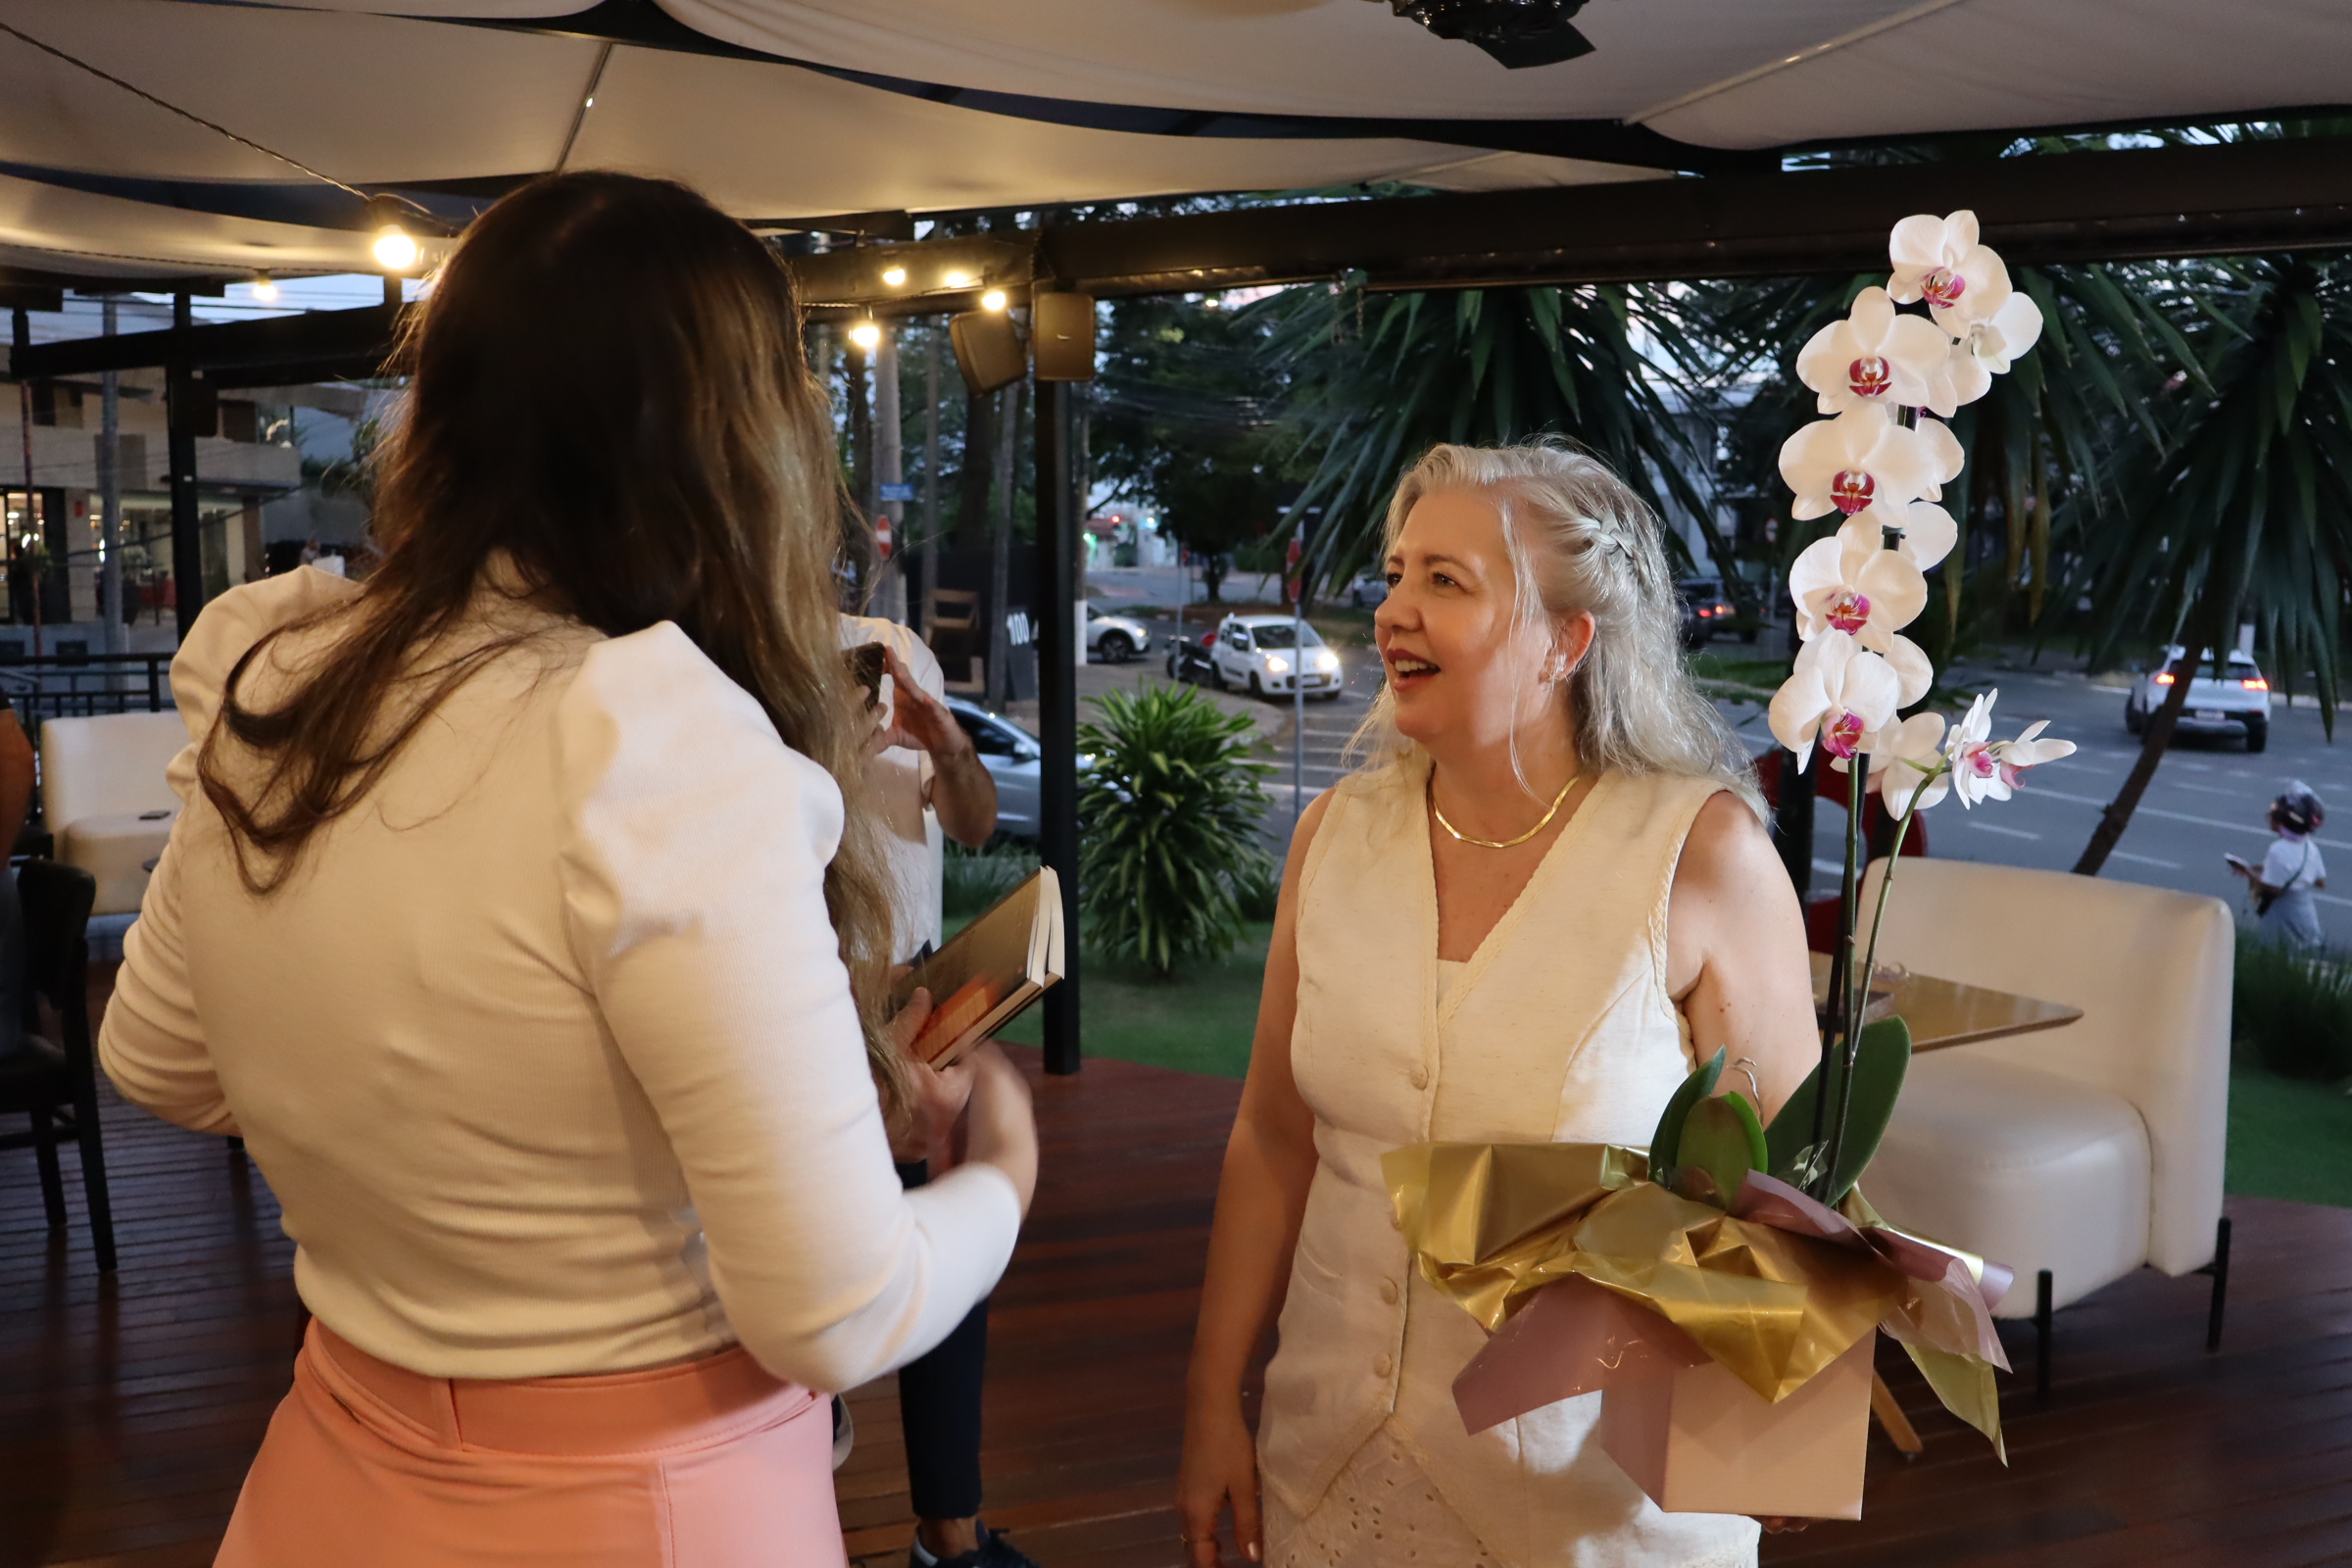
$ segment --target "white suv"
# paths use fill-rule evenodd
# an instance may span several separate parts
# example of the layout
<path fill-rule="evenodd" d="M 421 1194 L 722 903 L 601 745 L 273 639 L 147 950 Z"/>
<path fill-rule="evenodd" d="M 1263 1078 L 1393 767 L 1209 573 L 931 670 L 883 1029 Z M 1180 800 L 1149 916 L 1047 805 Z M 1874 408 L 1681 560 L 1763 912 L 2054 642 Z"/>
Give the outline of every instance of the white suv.
<path fill-rule="evenodd" d="M 2248 753 L 2262 753 L 2267 747 L 2271 710 L 2269 683 L 2250 655 L 2233 651 L 2227 655 L 2226 665 L 2210 657 L 2193 678 L 2178 728 L 2185 732 L 2225 734 L 2243 731 Z M 2184 650 L 2178 645 L 2165 648 L 2160 666 L 2136 679 L 2127 699 L 2125 720 L 2128 731 L 2136 737 L 2170 695 L 2170 690 L 2180 673 Z"/>
<path fill-rule="evenodd" d="M 1339 656 L 1325 644 L 1313 627 L 1281 614 L 1228 615 L 1220 625 L 1210 650 L 1211 677 L 1219 689 L 1238 684 L 1259 697 L 1298 689 L 1327 701 L 1337 699 L 1345 683 Z M 1304 648 L 1298 647 L 1296 640 L 1302 631 Z"/>

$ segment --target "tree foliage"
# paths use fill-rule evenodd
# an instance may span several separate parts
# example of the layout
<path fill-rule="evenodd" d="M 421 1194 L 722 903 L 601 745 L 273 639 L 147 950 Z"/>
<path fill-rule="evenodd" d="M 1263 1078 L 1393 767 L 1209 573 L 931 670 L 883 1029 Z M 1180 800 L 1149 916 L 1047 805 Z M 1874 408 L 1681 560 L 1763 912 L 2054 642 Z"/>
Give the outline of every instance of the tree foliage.
<path fill-rule="evenodd" d="M 2200 385 L 2183 385 L 2156 412 L 2165 424 L 2154 458 L 2132 476 L 2117 515 L 2091 536 L 2087 572 L 2100 611 L 2094 628 L 2096 654 L 2110 655 L 2129 640 L 2191 630 L 2210 647 L 2229 644 L 2239 622 L 2252 619 L 2278 674 L 2290 682 L 2307 668 L 2314 675 L 2330 734 L 2338 691 L 2342 602 L 2352 566 L 2352 262 L 2297 258 L 2260 259 L 2212 269 L 2191 302 L 2199 317 Z"/>
<path fill-rule="evenodd" d="M 1290 447 L 1276 421 L 1280 385 L 1262 359 L 1265 323 L 1205 301 L 1162 298 L 1116 301 L 1110 308 L 1105 349 L 1091 402 L 1089 447 L 1095 479 L 1112 484 L 1111 498 L 1147 501 L 1160 512 L 1163 530 L 1199 555 L 1219 556 L 1233 552 L 1273 527 L 1298 487 Z"/>
<path fill-rule="evenodd" d="M 1706 457 L 1691 442 L 1677 371 L 1696 351 L 1669 291 L 1649 288 L 1542 287 L 1373 295 L 1354 287 L 1288 289 L 1250 309 L 1250 315 L 1272 322 L 1265 358 L 1289 385 L 1287 418 L 1311 470 L 1295 510 L 1323 509 L 1307 561 L 1311 579 L 1326 586 L 1347 581 L 1371 561 L 1393 485 L 1406 466 L 1437 442 L 1495 444 L 1549 432 L 1573 438 L 1606 462 L 1660 511 L 1702 515 L 1708 509 L 1692 479 Z"/>

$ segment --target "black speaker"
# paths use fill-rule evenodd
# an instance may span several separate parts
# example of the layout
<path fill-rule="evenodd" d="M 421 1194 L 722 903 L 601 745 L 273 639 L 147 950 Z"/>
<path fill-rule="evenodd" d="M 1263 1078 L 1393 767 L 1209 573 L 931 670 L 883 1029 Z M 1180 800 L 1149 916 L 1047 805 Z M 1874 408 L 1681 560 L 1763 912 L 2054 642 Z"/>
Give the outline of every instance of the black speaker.
<path fill-rule="evenodd" d="M 1037 379 L 1055 381 L 1085 381 L 1095 378 L 1096 323 L 1094 297 L 1077 293 L 1037 293 L 1032 296 L 1032 340 Z"/>
<path fill-rule="evenodd" d="M 951 337 L 957 365 L 972 394 L 985 394 L 1021 379 L 1027 368 L 1025 349 L 1007 312 L 973 311 L 951 318 Z"/>

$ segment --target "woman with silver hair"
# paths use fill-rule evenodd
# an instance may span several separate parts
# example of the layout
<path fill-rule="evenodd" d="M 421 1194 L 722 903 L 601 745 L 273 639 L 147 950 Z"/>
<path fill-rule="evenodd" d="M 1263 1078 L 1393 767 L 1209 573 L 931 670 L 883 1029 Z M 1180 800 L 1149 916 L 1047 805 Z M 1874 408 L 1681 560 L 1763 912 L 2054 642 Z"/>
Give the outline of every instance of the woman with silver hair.
<path fill-rule="evenodd" d="M 1305 1564 L 1728 1565 L 1753 1563 L 1758 1531 L 1747 1518 L 1661 1512 L 1597 1445 L 1598 1395 L 1560 1402 L 1472 1437 L 1453 1408 L 1448 1386 L 1485 1340 L 1476 1320 L 1416 1278 L 1379 1168 L 1383 1152 L 1419 1141 L 1641 1143 L 1688 1070 L 1722 1047 L 1768 1117 L 1819 1054 L 1801 910 L 1765 831 L 1746 755 L 1682 664 L 1671 577 L 1654 517 L 1617 476 L 1560 442 L 1496 449 L 1438 446 L 1405 474 L 1391 505 L 1383 551 L 1391 592 L 1374 622 L 1389 683 L 1361 737 L 1366 763 L 1308 807 L 1290 849 L 1249 1076 L 1227 1153 L 1190 1378 L 1179 1507 L 1194 1568 L 1211 1568 L 1224 1510 L 1249 1560 Z M 1243 1415 L 1242 1383 L 1255 1344 L 1277 1310 L 1281 1328 L 1254 1445 Z"/>
<path fill-rule="evenodd" d="M 2271 805 L 2267 820 L 2276 837 L 2259 868 L 2233 856 L 2226 857 L 2231 871 L 2247 880 L 2263 935 L 2298 947 L 2318 947 L 2325 941 L 2316 906 L 2316 891 L 2326 887 L 2326 866 L 2315 838 L 2326 817 L 2325 807 L 2307 784 L 2295 779 Z"/>

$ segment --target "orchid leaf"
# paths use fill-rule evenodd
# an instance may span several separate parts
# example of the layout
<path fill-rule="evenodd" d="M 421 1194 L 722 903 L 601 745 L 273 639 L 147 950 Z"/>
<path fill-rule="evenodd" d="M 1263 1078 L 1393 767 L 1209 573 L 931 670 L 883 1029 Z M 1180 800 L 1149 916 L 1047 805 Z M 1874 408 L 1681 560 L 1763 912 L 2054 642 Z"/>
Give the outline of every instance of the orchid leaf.
<path fill-rule="evenodd" d="M 1845 1133 L 1827 1201 L 1840 1202 L 1867 1167 L 1886 1130 L 1907 1072 L 1912 1043 L 1907 1024 L 1899 1017 L 1889 1017 L 1865 1025 L 1858 1042 L 1853 1092 L 1849 1098 Z M 1803 1188 L 1818 1171 L 1825 1150 L 1815 1150 L 1814 1117 L 1820 1071 L 1818 1065 L 1784 1104 L 1765 1134 L 1770 1152 L 1762 1167 L 1781 1179 Z"/>
<path fill-rule="evenodd" d="M 1719 1049 L 1709 1060 L 1691 1071 L 1668 1102 L 1649 1146 L 1651 1180 L 1672 1187 L 1672 1169 L 1679 1161 L 1679 1147 L 1686 1121 L 1693 1105 L 1712 1094 L 1727 1062 L 1727 1050 Z"/>
<path fill-rule="evenodd" d="M 1711 1181 L 1717 1200 L 1727 1208 L 1736 1203 L 1748 1172 L 1765 1166 L 1768 1145 L 1755 1111 L 1743 1096 L 1735 1091 L 1720 1097 L 1705 1098 L 1690 1107 L 1679 1141 L 1678 1172 L 1704 1171 Z"/>

